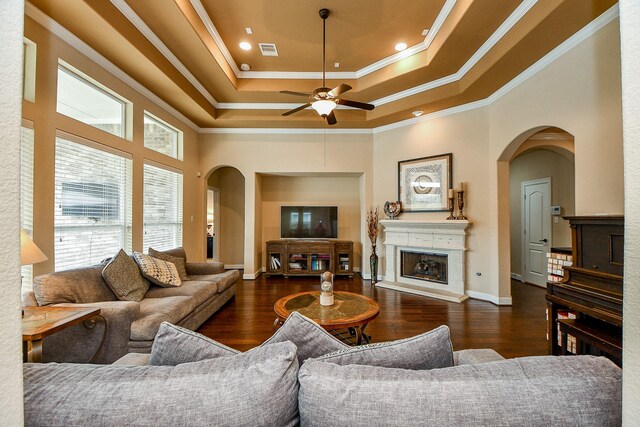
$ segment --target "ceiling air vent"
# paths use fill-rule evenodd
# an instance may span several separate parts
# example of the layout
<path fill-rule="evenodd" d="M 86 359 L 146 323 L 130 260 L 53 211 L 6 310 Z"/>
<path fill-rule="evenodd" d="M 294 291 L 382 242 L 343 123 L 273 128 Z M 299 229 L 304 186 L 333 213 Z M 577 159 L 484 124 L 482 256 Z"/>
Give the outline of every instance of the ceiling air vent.
<path fill-rule="evenodd" d="M 278 56 L 276 45 L 271 43 L 259 43 L 259 45 L 261 52 L 263 56 Z"/>

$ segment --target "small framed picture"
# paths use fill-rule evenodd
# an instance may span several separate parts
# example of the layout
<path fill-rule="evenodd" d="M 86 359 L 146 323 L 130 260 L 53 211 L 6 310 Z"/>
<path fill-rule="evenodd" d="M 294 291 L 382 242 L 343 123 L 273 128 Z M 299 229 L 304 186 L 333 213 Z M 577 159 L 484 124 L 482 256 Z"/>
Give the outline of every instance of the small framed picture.
<path fill-rule="evenodd" d="M 448 211 L 448 189 L 452 188 L 452 153 L 440 155 L 401 161 L 398 162 L 398 198 L 402 203 L 404 212 Z"/>

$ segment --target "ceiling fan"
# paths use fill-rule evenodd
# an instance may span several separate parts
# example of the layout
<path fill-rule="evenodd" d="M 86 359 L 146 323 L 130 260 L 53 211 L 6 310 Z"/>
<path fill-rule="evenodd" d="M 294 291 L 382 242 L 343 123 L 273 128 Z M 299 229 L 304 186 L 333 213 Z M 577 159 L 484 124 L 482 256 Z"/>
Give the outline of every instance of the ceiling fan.
<path fill-rule="evenodd" d="M 314 90 L 313 93 L 305 93 L 290 91 L 281 91 L 280 93 L 285 94 L 308 97 L 307 103 L 284 113 L 284 117 L 302 110 L 310 106 L 318 112 L 322 117 L 326 118 L 328 125 L 335 125 L 337 121 L 333 110 L 338 104 L 370 111 L 374 109 L 374 105 L 339 98 L 339 95 L 352 89 L 352 87 L 344 83 L 332 89 L 326 87 L 325 74 L 325 67 L 326 39 L 325 35 L 326 29 L 326 20 L 329 15 L 329 10 L 324 8 L 319 11 L 320 16 L 323 20 L 323 63 L 322 86 Z"/>

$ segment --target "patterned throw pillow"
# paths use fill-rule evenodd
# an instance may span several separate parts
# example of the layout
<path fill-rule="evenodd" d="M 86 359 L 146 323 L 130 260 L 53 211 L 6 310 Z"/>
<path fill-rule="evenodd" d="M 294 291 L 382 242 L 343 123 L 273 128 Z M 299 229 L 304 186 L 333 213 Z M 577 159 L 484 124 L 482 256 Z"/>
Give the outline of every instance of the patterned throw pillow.
<path fill-rule="evenodd" d="M 140 302 L 142 300 L 150 285 L 149 281 L 143 277 L 139 268 L 133 260 L 121 249 L 116 256 L 112 258 L 104 268 L 102 272 L 102 276 L 119 300 Z"/>
<path fill-rule="evenodd" d="M 148 254 L 153 257 L 165 261 L 173 263 L 175 265 L 181 280 L 185 281 L 189 280 L 186 270 L 185 258 L 173 256 L 159 251 L 149 247 Z"/>
<path fill-rule="evenodd" d="M 350 364 L 417 370 L 423 370 L 450 367 L 454 365 L 452 344 L 450 338 L 450 330 L 445 324 L 433 330 L 410 338 L 393 341 L 371 344 L 346 349 L 327 354 L 316 359 L 320 361 L 334 363 L 340 365 L 352 365 Z"/>
<path fill-rule="evenodd" d="M 174 366 L 182 363 L 186 363 L 226 356 L 232 356 L 241 352 L 224 345 L 196 332 L 177 326 L 167 322 L 162 322 L 153 343 L 149 363 L 151 365 L 167 365 Z"/>
<path fill-rule="evenodd" d="M 134 252 L 134 258 L 139 267 L 142 272 L 142 275 L 158 286 L 165 287 L 174 287 L 181 286 L 182 283 L 175 265 L 169 262 L 154 258 L 154 257 L 137 252 Z"/>
<path fill-rule="evenodd" d="M 318 357 L 334 351 L 349 349 L 350 347 L 335 338 L 314 321 L 294 311 L 289 316 L 282 326 L 275 332 L 273 336 L 266 340 L 261 346 L 287 341 L 293 342 L 297 347 L 297 353 L 300 366 L 306 359 Z"/>

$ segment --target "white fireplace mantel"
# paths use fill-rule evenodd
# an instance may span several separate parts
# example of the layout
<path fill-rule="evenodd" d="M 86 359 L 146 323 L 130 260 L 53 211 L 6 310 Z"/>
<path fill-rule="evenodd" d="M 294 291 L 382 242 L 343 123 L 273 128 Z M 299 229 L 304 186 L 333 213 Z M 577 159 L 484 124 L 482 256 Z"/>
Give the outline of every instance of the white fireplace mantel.
<path fill-rule="evenodd" d="M 465 220 L 381 220 L 380 224 L 384 227 L 384 242 L 386 258 L 384 280 L 376 286 L 457 302 L 461 302 L 468 298 L 465 292 L 465 269 L 466 229 L 471 223 Z M 401 276 L 401 258 L 400 254 L 402 250 L 407 250 L 448 256 L 448 284 L 443 284 Z"/>

